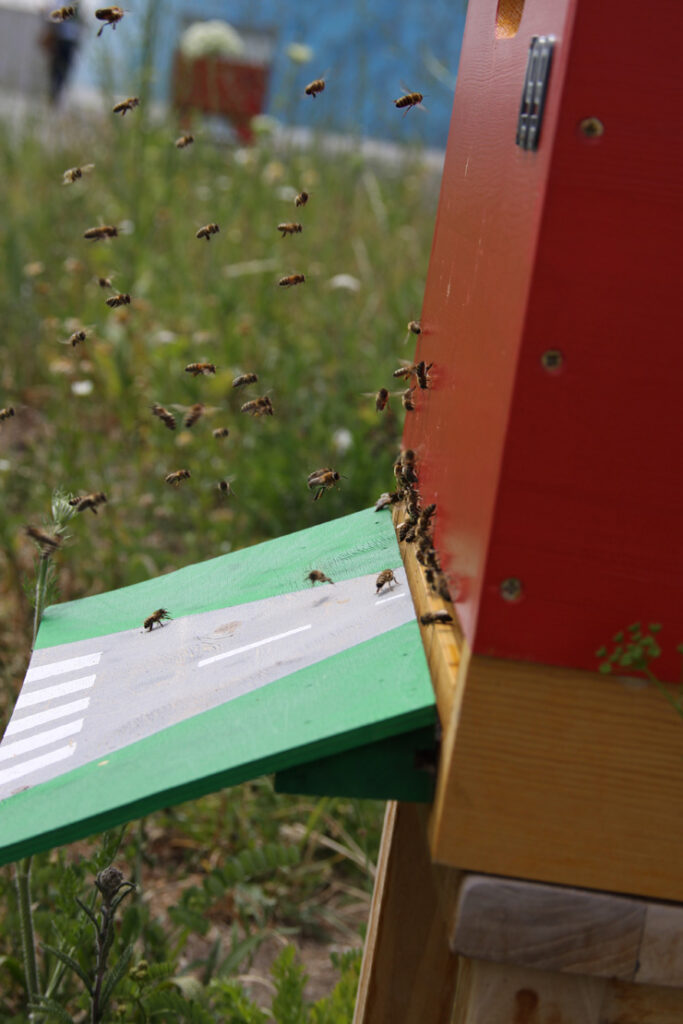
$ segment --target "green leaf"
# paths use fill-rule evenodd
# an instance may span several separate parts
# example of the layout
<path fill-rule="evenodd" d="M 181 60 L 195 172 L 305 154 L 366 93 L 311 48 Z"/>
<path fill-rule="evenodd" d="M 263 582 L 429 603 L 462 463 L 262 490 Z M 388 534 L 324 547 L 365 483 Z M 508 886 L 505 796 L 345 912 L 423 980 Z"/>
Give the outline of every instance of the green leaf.
<path fill-rule="evenodd" d="M 662 630 L 662 624 L 658 623 L 652 623 L 647 627 L 651 633 L 656 633 Z"/>
<path fill-rule="evenodd" d="M 29 1004 L 28 1008 L 33 1014 L 40 1015 L 48 1014 L 57 1020 L 61 1024 L 74 1024 L 72 1016 L 55 1000 L 42 997 L 38 1002 Z"/>
<path fill-rule="evenodd" d="M 216 976 L 220 978 L 226 978 L 236 972 L 244 960 L 254 952 L 264 940 L 264 934 L 259 932 L 250 935 L 241 940 L 237 940 L 237 932 L 235 928 L 233 935 L 233 941 L 230 952 L 226 958 L 222 961 L 216 972 Z"/>
<path fill-rule="evenodd" d="M 624 640 L 624 635 L 623 631 L 618 631 L 612 638 L 615 643 L 620 643 Z"/>
<path fill-rule="evenodd" d="M 119 959 L 111 970 L 107 974 L 102 990 L 100 1002 L 100 1010 L 104 1011 L 116 986 L 126 973 L 133 955 L 133 945 L 128 945 L 123 951 Z"/>
<path fill-rule="evenodd" d="M 209 927 L 209 921 L 204 917 L 202 913 L 191 910 L 185 907 L 177 906 L 169 908 L 168 914 L 170 918 L 174 923 L 187 928 L 202 935 L 206 934 Z"/>
<path fill-rule="evenodd" d="M 595 656 L 599 658 L 604 658 L 607 654 L 607 648 L 603 645 L 595 651 Z"/>
<path fill-rule="evenodd" d="M 221 938 L 219 936 L 212 945 L 202 973 L 202 985 L 207 986 L 210 982 L 216 968 L 221 948 Z"/>
<path fill-rule="evenodd" d="M 91 922 L 94 926 L 96 931 L 99 931 L 99 925 L 97 919 L 95 915 L 87 905 L 76 895 L 75 900 L 81 909 L 87 916 Z"/>
<path fill-rule="evenodd" d="M 610 661 L 605 661 L 599 664 L 598 671 L 602 674 L 610 674 L 612 670 L 612 665 Z"/>
<path fill-rule="evenodd" d="M 92 996 L 91 980 L 78 962 L 72 957 L 63 951 L 42 942 L 41 948 L 50 953 L 72 970 L 80 977 L 84 984 L 88 993 Z"/>

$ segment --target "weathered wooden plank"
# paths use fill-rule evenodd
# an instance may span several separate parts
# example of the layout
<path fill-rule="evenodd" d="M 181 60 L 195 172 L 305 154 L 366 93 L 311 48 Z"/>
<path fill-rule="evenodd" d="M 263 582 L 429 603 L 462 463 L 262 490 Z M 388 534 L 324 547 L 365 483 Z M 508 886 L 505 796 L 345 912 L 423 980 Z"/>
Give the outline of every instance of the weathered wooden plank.
<path fill-rule="evenodd" d="M 676 986 L 683 989 L 683 904 L 648 903 L 646 907 L 645 925 L 639 955 L 639 961 L 635 981 L 662 986 Z"/>
<path fill-rule="evenodd" d="M 648 985 L 629 984 L 616 981 L 607 984 L 599 1024 L 680 1024 L 683 1019 L 683 989 Z"/>

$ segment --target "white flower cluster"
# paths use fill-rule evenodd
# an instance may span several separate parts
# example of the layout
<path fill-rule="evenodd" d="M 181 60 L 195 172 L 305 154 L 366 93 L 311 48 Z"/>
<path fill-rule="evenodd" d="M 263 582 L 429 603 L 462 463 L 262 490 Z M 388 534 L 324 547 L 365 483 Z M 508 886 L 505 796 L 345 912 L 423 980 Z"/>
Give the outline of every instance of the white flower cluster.
<path fill-rule="evenodd" d="M 182 34 L 180 40 L 180 51 L 183 57 L 190 59 L 202 58 L 209 56 L 232 56 L 241 54 L 244 49 L 244 43 L 238 32 L 227 22 L 220 20 L 207 20 L 191 24 Z"/>

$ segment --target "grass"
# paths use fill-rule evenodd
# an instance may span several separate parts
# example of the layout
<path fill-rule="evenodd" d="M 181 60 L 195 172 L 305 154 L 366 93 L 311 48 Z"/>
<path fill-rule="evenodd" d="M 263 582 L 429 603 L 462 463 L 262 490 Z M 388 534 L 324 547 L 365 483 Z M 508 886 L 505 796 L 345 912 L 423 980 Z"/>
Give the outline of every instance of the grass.
<path fill-rule="evenodd" d="M 0 711 L 8 717 L 30 654 L 35 555 L 22 527 L 45 519 L 56 487 L 74 494 L 103 490 L 109 499 L 96 517 L 85 512 L 69 522 L 70 537 L 55 558 L 61 601 L 122 586 L 368 506 L 392 483 L 391 465 L 400 441 L 403 414 L 397 397 L 381 415 L 367 393 L 392 384 L 391 371 L 414 351 L 404 325 L 419 314 L 437 197 L 436 180 L 409 154 L 399 167 L 370 167 L 354 152 L 329 158 L 272 147 L 267 138 L 248 150 L 219 147 L 199 131 L 194 146 L 180 152 L 173 145 L 176 125 L 149 125 L 141 108 L 123 118 L 69 119 L 17 133 L 1 131 L 0 267 L 4 344 L 0 406 L 15 406 L 16 416 L 0 424 L 0 620 Z M 123 925 L 140 959 L 173 962 L 172 972 L 196 970 L 208 985 L 222 963 L 233 973 L 253 956 L 265 936 L 294 933 L 353 942 L 366 907 L 379 840 L 381 805 L 357 801 L 280 797 L 267 778 L 149 818 L 127 832 L 115 863 L 142 888 L 123 914 Z M 46 944 L 68 943 L 87 961 L 87 922 L 76 921 L 73 896 L 92 891 L 92 878 L 117 848 L 110 836 L 33 858 L 33 890 L 36 932 Z M 4 1019 L 25 1019 L 17 921 L 8 869 L 0 871 L 0 969 Z M 50 987 L 74 1013 L 85 1005 L 68 970 L 47 953 L 41 958 L 41 991 Z M 212 411 L 190 429 L 169 430 L 149 412 L 153 402 L 188 407 L 201 400 Z M 343 474 L 341 485 L 314 504 L 305 482 L 310 470 L 331 464 Z M 268 391 L 276 414 L 255 420 L 238 412 L 242 401 Z M 131 293 L 132 305 L 111 311 L 95 277 L 113 275 L 113 289 Z M 117 224 L 124 232 L 111 242 L 86 242 L 82 231 L 99 223 Z M 89 177 L 66 187 L 60 183 L 64 169 L 89 162 L 97 165 Z M 231 387 L 232 377 L 243 371 L 257 371 L 260 383 L 239 395 Z M 217 364 L 216 377 L 189 377 L 184 366 L 201 360 Z M 166 474 L 183 466 L 193 474 L 177 491 L 163 482 Z M 289 290 L 276 287 L 280 275 L 304 272 L 306 284 Z M 302 234 L 281 240 L 276 224 L 300 219 Z M 197 228 L 215 220 L 221 230 L 209 243 L 194 238 Z M 312 196 L 305 210 L 295 210 L 291 197 L 304 187 Z M 64 342 L 81 326 L 89 335 L 76 349 Z M 235 495 L 226 499 L 216 486 L 231 478 Z M 352 288 L 330 286 L 340 274 L 350 275 Z M 216 442 L 211 429 L 227 425 L 230 437 Z M 224 870 L 241 858 L 242 874 Z M 125 983 L 134 1002 L 137 980 Z M 294 985 L 292 967 L 279 967 Z"/>

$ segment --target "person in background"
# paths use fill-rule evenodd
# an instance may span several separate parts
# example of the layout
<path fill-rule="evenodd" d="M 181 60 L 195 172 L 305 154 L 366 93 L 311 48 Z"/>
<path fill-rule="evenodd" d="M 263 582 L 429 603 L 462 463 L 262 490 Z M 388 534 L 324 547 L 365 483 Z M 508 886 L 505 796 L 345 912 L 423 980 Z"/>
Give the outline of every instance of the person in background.
<path fill-rule="evenodd" d="M 53 105 L 57 104 L 67 81 L 79 43 L 82 27 L 80 15 L 77 8 L 75 14 L 66 20 L 60 21 L 53 21 L 48 10 L 45 14 L 46 23 L 41 39 L 41 44 L 46 53 L 49 67 L 49 95 L 50 101 Z"/>

